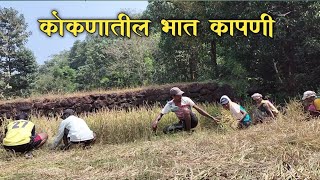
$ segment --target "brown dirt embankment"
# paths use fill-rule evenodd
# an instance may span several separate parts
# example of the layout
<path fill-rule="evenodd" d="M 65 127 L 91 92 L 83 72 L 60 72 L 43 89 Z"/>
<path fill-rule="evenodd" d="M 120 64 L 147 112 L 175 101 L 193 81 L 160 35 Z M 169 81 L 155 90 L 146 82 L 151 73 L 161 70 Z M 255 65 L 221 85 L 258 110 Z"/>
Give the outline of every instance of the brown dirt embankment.
<path fill-rule="evenodd" d="M 222 95 L 226 94 L 232 97 L 234 96 L 234 90 L 228 85 L 221 85 L 212 82 L 210 83 L 195 83 L 173 84 L 148 87 L 137 90 L 129 91 L 109 92 L 94 93 L 89 95 L 79 95 L 72 97 L 64 96 L 47 99 L 48 98 L 22 100 L 11 102 L 2 102 L 0 105 L 0 116 L 9 118 L 16 113 L 20 111 L 31 113 L 34 115 L 43 116 L 53 116 L 61 113 L 64 109 L 69 108 L 73 109 L 78 113 L 93 112 L 100 109 L 126 109 L 139 107 L 147 105 L 152 105 L 156 103 L 164 104 L 171 99 L 169 93 L 170 87 L 176 86 L 185 92 L 184 96 L 188 96 L 198 103 L 205 102 L 217 102 Z"/>

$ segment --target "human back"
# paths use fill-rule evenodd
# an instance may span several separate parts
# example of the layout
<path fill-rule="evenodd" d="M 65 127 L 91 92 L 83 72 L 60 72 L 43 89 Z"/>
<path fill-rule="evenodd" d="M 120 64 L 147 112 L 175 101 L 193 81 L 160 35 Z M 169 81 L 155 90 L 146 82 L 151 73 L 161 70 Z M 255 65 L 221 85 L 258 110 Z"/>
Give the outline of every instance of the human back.
<path fill-rule="evenodd" d="M 268 107 L 272 112 L 274 115 L 277 115 L 279 112 L 275 106 L 268 100 L 262 100 L 258 108 L 264 108 L 265 106 L 269 106 Z M 269 112 L 267 110 L 263 110 L 265 112 Z"/>
<path fill-rule="evenodd" d="M 313 104 L 318 112 L 319 110 L 320 112 L 320 98 L 316 98 L 313 102 Z"/>
<path fill-rule="evenodd" d="M 26 152 L 26 158 L 31 158 L 33 157 L 32 152 L 33 149 L 41 147 L 46 141 L 48 139 L 48 135 L 45 133 L 37 133 L 36 135 L 36 130 L 35 125 L 33 122 L 29 121 L 29 115 L 26 113 L 22 112 L 22 113 L 17 114 L 15 118 L 16 120 L 11 122 L 6 126 L 5 133 L 5 137 L 3 140 L 3 146 L 6 150 L 14 152 L 19 152 L 23 153 Z"/>
<path fill-rule="evenodd" d="M 249 114 L 247 112 L 243 106 L 240 106 L 240 111 L 245 112 L 247 113 L 243 119 L 243 122 L 251 122 L 251 118 Z"/>
<path fill-rule="evenodd" d="M 7 126 L 7 132 L 5 137 L 3 140 L 3 145 L 8 146 L 13 146 L 22 145 L 30 142 L 32 134 L 32 131 L 34 127 L 34 123 L 33 123 L 30 121 L 20 119 L 22 120 L 17 120 L 10 122 Z"/>
<path fill-rule="evenodd" d="M 88 140 L 93 138 L 93 131 L 90 130 L 90 129 L 84 120 L 80 118 L 73 115 L 70 116 L 64 120 L 67 124 L 66 127 L 69 131 L 68 136 L 69 137 L 71 141 L 83 141 Z"/>

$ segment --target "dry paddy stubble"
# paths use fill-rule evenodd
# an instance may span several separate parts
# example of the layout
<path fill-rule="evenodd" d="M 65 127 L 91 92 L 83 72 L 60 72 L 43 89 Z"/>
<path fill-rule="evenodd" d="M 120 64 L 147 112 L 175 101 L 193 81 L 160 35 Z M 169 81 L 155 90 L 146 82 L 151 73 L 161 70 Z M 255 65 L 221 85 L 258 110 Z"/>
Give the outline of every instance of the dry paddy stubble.
<path fill-rule="evenodd" d="M 172 135 L 163 135 L 160 131 L 156 137 L 149 129 L 150 122 L 161 109 L 157 108 L 134 110 L 126 112 L 105 111 L 85 117 L 90 127 L 96 131 L 99 136 L 98 142 L 90 149 L 73 149 L 65 152 L 57 151 L 50 151 L 47 146 L 34 152 L 34 158 L 29 160 L 19 156 L 13 156 L 1 150 L 0 177 L 7 179 L 319 179 L 320 175 L 320 123 L 319 119 L 304 120 L 308 117 L 300 110 L 298 102 L 293 102 L 288 105 L 286 115 L 281 114 L 275 123 L 260 124 L 241 131 L 230 128 L 231 121 L 227 112 L 222 111 L 223 125 L 216 126 L 202 118 L 200 120 L 200 125 L 193 134 L 179 133 Z M 55 132 L 59 122 L 54 120 L 44 121 L 39 119 L 35 121 L 39 129 L 48 131 L 50 138 Z M 161 121 L 161 126 L 173 122 L 171 114 Z M 216 107 L 210 106 L 204 106 L 211 113 L 216 112 Z"/>

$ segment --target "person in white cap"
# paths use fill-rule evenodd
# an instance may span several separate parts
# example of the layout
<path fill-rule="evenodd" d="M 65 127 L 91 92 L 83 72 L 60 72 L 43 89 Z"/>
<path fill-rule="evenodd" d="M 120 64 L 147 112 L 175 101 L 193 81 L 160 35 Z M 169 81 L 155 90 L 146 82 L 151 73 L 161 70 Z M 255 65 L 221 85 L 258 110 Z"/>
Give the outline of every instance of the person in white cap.
<path fill-rule="evenodd" d="M 188 97 L 182 96 L 184 92 L 177 87 L 174 87 L 170 89 L 170 94 L 172 98 L 172 100 L 168 102 L 162 110 L 160 114 L 156 117 L 151 126 L 154 131 L 156 131 L 159 120 L 160 121 L 164 114 L 166 114 L 170 112 L 174 112 L 178 118 L 179 122 L 171 125 L 164 128 L 163 131 L 165 134 L 170 132 L 183 131 L 181 130 L 189 131 L 197 126 L 198 122 L 198 118 L 196 116 L 192 111 L 192 107 L 196 109 L 200 114 L 215 121 L 219 120 L 210 115 L 205 111 L 203 110 L 198 106 Z"/>
<path fill-rule="evenodd" d="M 305 110 L 309 111 L 311 115 L 318 116 L 320 115 L 320 98 L 317 98 L 316 93 L 313 91 L 305 91 L 302 98 L 305 109 Z"/>
<path fill-rule="evenodd" d="M 66 109 L 61 117 L 63 119 L 59 126 L 58 133 L 51 147 L 51 149 L 55 149 L 60 143 L 62 139 L 64 144 L 63 150 L 64 149 L 65 150 L 70 148 L 70 146 L 74 144 L 79 144 L 84 146 L 82 147 L 84 147 L 88 146 L 95 142 L 96 135 L 90 129 L 84 120 L 75 116 L 74 115 L 74 111 L 71 109 Z"/>
<path fill-rule="evenodd" d="M 231 100 L 228 96 L 224 95 L 220 98 L 220 103 L 223 107 L 225 109 L 230 111 L 232 115 L 238 122 L 238 128 L 241 129 L 248 128 L 251 124 L 252 121 L 249 115 L 243 107 L 236 103 L 232 101 Z"/>
<path fill-rule="evenodd" d="M 260 111 L 255 113 L 256 115 L 259 114 L 260 114 L 259 119 L 262 121 L 266 118 L 270 117 L 275 118 L 279 113 L 279 112 L 275 106 L 268 100 L 265 100 L 261 97 L 264 97 L 259 93 L 254 93 L 251 97 L 256 103 L 257 111 Z"/>

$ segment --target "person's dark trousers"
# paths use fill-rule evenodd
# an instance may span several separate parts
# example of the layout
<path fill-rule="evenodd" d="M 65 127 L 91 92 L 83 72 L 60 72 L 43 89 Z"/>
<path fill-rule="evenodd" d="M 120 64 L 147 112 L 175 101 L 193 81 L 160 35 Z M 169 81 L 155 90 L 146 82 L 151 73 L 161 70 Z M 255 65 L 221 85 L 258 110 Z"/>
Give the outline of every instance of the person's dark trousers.
<path fill-rule="evenodd" d="M 69 149 L 72 145 L 76 145 L 76 144 L 80 145 L 84 148 L 93 144 L 94 143 L 96 138 L 94 137 L 93 139 L 83 141 L 75 142 L 70 141 L 70 137 L 69 139 L 68 136 L 69 131 L 70 130 L 66 129 L 64 131 L 63 141 L 65 146 L 61 149 L 65 150 Z M 95 136 L 95 134 L 93 135 Z"/>
<path fill-rule="evenodd" d="M 163 131 L 165 134 L 169 133 L 173 133 L 178 131 L 182 131 L 185 130 L 185 124 L 183 120 L 181 120 L 177 123 L 175 123 L 171 125 L 167 126 L 163 129 Z M 191 129 L 196 127 L 198 124 L 198 119 L 196 115 L 194 115 L 196 114 L 192 112 L 190 113 L 191 119 Z"/>

